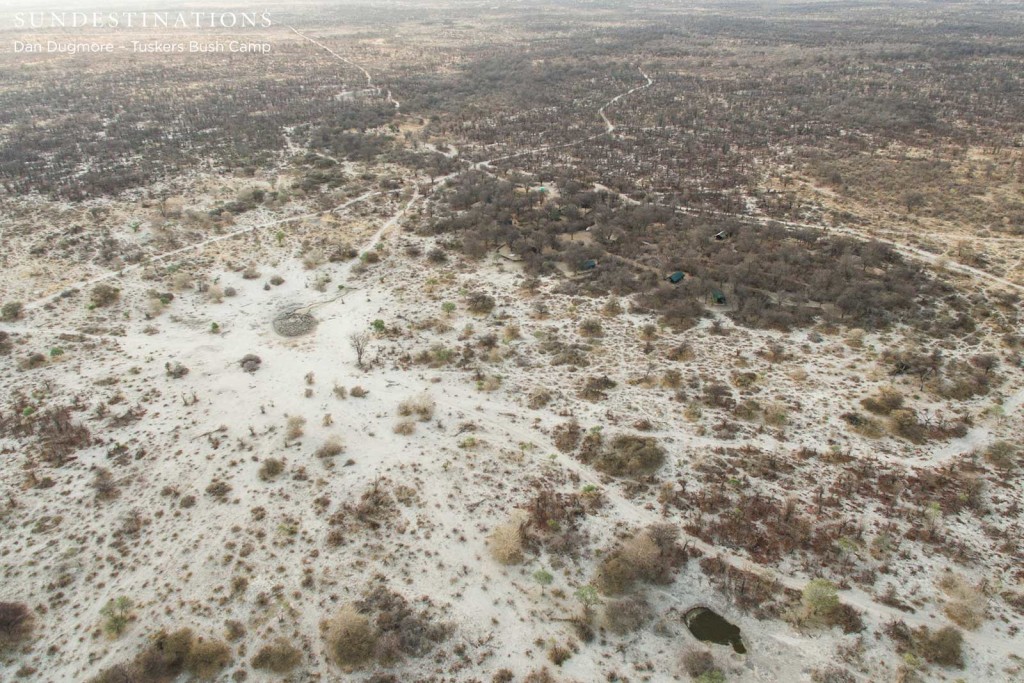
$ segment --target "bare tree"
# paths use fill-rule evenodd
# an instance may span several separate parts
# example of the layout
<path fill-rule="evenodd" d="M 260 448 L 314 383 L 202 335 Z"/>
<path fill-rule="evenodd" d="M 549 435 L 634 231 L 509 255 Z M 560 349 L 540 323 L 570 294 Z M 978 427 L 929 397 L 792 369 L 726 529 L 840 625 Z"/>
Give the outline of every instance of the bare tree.
<path fill-rule="evenodd" d="M 360 368 L 364 368 L 363 361 L 364 355 L 368 348 L 372 336 L 366 332 L 357 332 L 351 334 L 349 337 L 351 347 L 356 352 L 357 358 L 357 363 Z"/>

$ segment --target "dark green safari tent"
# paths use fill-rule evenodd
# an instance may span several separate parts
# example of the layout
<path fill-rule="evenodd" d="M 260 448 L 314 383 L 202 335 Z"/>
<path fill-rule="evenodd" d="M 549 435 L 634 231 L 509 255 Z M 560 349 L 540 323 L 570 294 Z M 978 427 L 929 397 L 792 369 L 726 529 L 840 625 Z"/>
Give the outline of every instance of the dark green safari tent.
<path fill-rule="evenodd" d="M 580 270 L 591 270 L 596 268 L 598 264 L 597 260 L 593 259 L 589 259 L 584 261 L 580 264 Z"/>
<path fill-rule="evenodd" d="M 726 305 L 726 296 L 721 290 L 713 288 L 710 293 L 711 297 L 713 301 L 716 305 Z"/>
<path fill-rule="evenodd" d="M 681 271 L 676 271 L 668 275 L 666 279 L 672 284 L 676 284 L 682 281 L 685 277 L 685 273 Z"/>

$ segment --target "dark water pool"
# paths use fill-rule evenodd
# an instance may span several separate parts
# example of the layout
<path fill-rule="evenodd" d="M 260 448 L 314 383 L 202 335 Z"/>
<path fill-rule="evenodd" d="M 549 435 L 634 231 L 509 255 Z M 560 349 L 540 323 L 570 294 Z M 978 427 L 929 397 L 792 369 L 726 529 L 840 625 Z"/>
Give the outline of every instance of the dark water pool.
<path fill-rule="evenodd" d="M 684 617 L 685 624 L 691 632 L 698 640 L 724 645 L 731 645 L 735 652 L 742 654 L 747 653 L 741 638 L 741 630 L 718 614 L 704 607 L 696 607 L 687 612 Z"/>

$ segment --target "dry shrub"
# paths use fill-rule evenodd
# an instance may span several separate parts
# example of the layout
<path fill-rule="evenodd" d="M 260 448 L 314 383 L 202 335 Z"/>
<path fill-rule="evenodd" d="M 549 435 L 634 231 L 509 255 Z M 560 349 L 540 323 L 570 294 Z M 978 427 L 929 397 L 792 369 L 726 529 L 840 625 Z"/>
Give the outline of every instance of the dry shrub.
<path fill-rule="evenodd" d="M 214 480 L 205 490 L 207 494 L 208 494 L 217 500 L 222 502 L 226 500 L 228 495 L 232 489 L 231 485 L 221 480 Z M 184 499 L 183 498 L 182 504 L 184 507 Z"/>
<path fill-rule="evenodd" d="M 362 398 L 368 395 L 369 391 L 358 385 L 351 388 L 350 393 L 351 396 L 357 398 Z"/>
<path fill-rule="evenodd" d="M 358 612 L 354 606 L 348 605 L 340 610 L 335 617 L 326 624 L 325 638 L 329 655 L 335 663 L 347 671 L 360 667 L 372 659 L 377 645 L 378 635 L 366 616 Z"/>
<path fill-rule="evenodd" d="M 619 635 L 625 635 L 638 630 L 653 617 L 653 609 L 643 596 L 630 596 L 622 599 L 611 600 L 606 603 L 603 618 L 604 626 L 610 631 Z"/>
<path fill-rule="evenodd" d="M 549 672 L 547 668 L 542 668 L 531 672 L 526 675 L 523 680 L 523 683 L 557 683 L 555 677 Z"/>
<path fill-rule="evenodd" d="M 259 469 L 258 475 L 261 480 L 266 481 L 271 481 L 280 475 L 285 470 L 285 464 L 282 460 L 274 458 L 265 459 Z"/>
<path fill-rule="evenodd" d="M 1002 470 L 1009 470 L 1016 466 L 1019 456 L 1017 449 L 1010 441 L 1000 440 L 993 443 L 986 448 L 984 455 L 986 461 L 995 467 Z"/>
<path fill-rule="evenodd" d="M 315 455 L 319 458 L 328 458 L 337 456 L 345 451 L 345 446 L 340 436 L 332 435 L 316 450 Z"/>
<path fill-rule="evenodd" d="M 107 668 L 89 680 L 89 683 L 134 683 L 141 680 L 138 669 L 131 663 L 127 664 L 117 664 Z"/>
<path fill-rule="evenodd" d="M 576 420 L 573 419 L 568 422 L 556 426 L 553 431 L 553 438 L 556 448 L 560 451 L 566 453 L 573 451 L 578 445 L 582 436 L 582 429 Z"/>
<path fill-rule="evenodd" d="M 491 312 L 495 306 L 495 299 L 490 295 L 480 292 L 475 292 L 467 297 L 467 307 L 470 312 L 477 314 L 486 314 Z"/>
<path fill-rule="evenodd" d="M 603 326 L 600 320 L 595 318 L 585 319 L 580 325 L 579 331 L 582 336 L 591 338 L 602 337 L 604 336 Z"/>
<path fill-rule="evenodd" d="M 411 419 L 403 419 L 396 423 L 393 428 L 393 432 L 400 435 L 410 435 L 414 433 L 417 424 Z"/>
<path fill-rule="evenodd" d="M 117 301 L 120 296 L 120 289 L 105 283 L 100 283 L 95 286 L 91 292 L 90 299 L 92 305 L 98 308 L 107 306 Z"/>
<path fill-rule="evenodd" d="M 680 662 L 682 667 L 690 677 L 696 679 L 709 672 L 717 669 L 714 657 L 711 651 L 703 648 L 688 648 L 681 655 Z"/>
<path fill-rule="evenodd" d="M 670 525 L 654 525 L 640 532 L 606 555 L 598 567 L 595 584 L 600 591 L 609 595 L 620 594 L 629 590 L 636 581 L 641 580 L 662 583 L 670 581 L 674 568 L 685 559 L 685 554 L 676 542 L 678 531 Z"/>
<path fill-rule="evenodd" d="M 435 404 L 432 398 L 426 394 L 421 395 L 408 399 L 399 404 L 398 412 L 400 416 L 405 417 L 416 416 L 421 421 L 428 421 L 432 418 L 435 408 Z"/>
<path fill-rule="evenodd" d="M 890 432 L 895 436 L 900 437 L 917 444 L 925 443 L 926 438 L 926 433 L 924 427 L 919 420 L 916 411 L 909 409 L 897 409 L 889 413 L 889 424 Z"/>
<path fill-rule="evenodd" d="M 119 490 L 111 472 L 107 468 L 99 467 L 95 470 L 92 486 L 96 493 L 96 499 L 103 501 L 108 501 L 116 499 L 119 495 Z"/>
<path fill-rule="evenodd" d="M 914 640 L 917 650 L 923 658 L 929 662 L 949 667 L 964 668 L 962 648 L 963 637 L 960 631 L 954 627 L 948 626 L 932 632 L 927 626 L 922 626 L 914 631 Z"/>
<path fill-rule="evenodd" d="M 198 640 L 192 647 L 185 661 L 185 669 L 197 678 L 204 680 L 211 680 L 232 661 L 231 650 L 226 643 L 216 640 Z"/>
<path fill-rule="evenodd" d="M 870 412 L 876 414 L 885 416 L 903 407 L 904 397 L 895 388 L 882 388 L 872 397 L 865 398 L 861 401 L 861 405 Z"/>
<path fill-rule="evenodd" d="M 272 642 L 265 645 L 260 649 L 252 660 L 252 666 L 257 669 L 265 670 L 281 674 L 288 673 L 300 663 L 302 656 L 301 651 L 296 648 L 284 638 L 278 638 Z"/>
<path fill-rule="evenodd" d="M 604 448 L 586 449 L 581 454 L 581 458 L 584 462 L 609 475 L 620 477 L 633 477 L 652 473 L 662 466 L 665 459 L 665 451 L 655 438 L 623 434 L 615 437 Z"/>
<path fill-rule="evenodd" d="M 304 435 L 304 427 L 306 423 L 306 418 L 299 416 L 289 416 L 286 422 L 286 440 L 292 441 L 297 439 Z"/>
<path fill-rule="evenodd" d="M 812 671 L 811 676 L 812 683 L 855 683 L 858 679 L 852 674 L 844 669 L 834 665 L 830 665 L 825 668 Z"/>
<path fill-rule="evenodd" d="M 595 376 L 585 380 L 579 392 L 579 396 L 584 399 L 590 401 L 601 401 L 608 397 L 607 391 L 617 386 L 617 383 L 606 376 L 597 377 Z"/>
<path fill-rule="evenodd" d="M 0 602 L 0 651 L 23 642 L 30 637 L 33 627 L 33 616 L 31 611 L 25 603 Z"/>
<path fill-rule="evenodd" d="M 550 402 L 552 397 L 551 392 L 546 389 L 540 388 L 532 391 L 529 397 L 528 403 L 528 407 L 532 409 L 539 409 L 545 407 Z"/>
<path fill-rule="evenodd" d="M 509 521 L 495 528 L 488 539 L 490 551 L 495 560 L 504 565 L 513 565 L 521 563 L 524 559 L 523 550 L 523 533 L 522 528 L 525 523 L 524 515 L 516 514 Z"/>
<path fill-rule="evenodd" d="M 20 302 L 13 301 L 5 303 L 0 308 L 0 321 L 7 322 L 13 322 L 21 319 L 23 316 L 24 305 Z"/>
<path fill-rule="evenodd" d="M 561 666 L 566 661 L 572 657 L 572 652 L 568 647 L 561 645 L 553 644 L 548 651 L 548 659 L 557 666 Z"/>
<path fill-rule="evenodd" d="M 452 630 L 447 624 L 433 622 L 425 609 L 418 612 L 414 611 L 402 595 L 387 588 L 380 576 L 379 583 L 354 605 L 355 610 L 369 616 L 377 637 L 373 655 L 379 664 L 386 665 L 405 657 L 419 657 L 427 654 L 439 643 L 446 639 Z"/>
<path fill-rule="evenodd" d="M 900 619 L 886 625 L 885 632 L 893 641 L 898 653 L 910 653 L 936 664 L 963 669 L 962 634 L 956 627 L 947 626 L 935 631 L 924 625 L 912 630 Z"/>
<path fill-rule="evenodd" d="M 949 599 L 943 608 L 948 618 L 963 629 L 974 630 L 980 627 L 985 618 L 986 608 L 986 598 L 979 589 L 969 584 L 963 576 L 952 573 L 942 575 L 938 583 Z"/>
<path fill-rule="evenodd" d="M 73 453 L 80 449 L 90 445 L 92 441 L 89 429 L 81 424 L 72 422 L 70 409 L 65 407 L 51 409 L 41 414 L 35 423 L 40 445 L 40 454 L 44 462 L 53 466 L 60 466 L 67 463 Z"/>
<path fill-rule="evenodd" d="M 92 683 L 132 683 L 137 681 L 141 683 L 162 683 L 176 679 L 184 671 L 187 659 L 193 647 L 195 640 L 190 628 L 182 628 L 172 632 L 160 631 L 151 640 L 146 648 L 138 654 L 129 662 L 116 665 L 105 670 L 92 680 Z"/>

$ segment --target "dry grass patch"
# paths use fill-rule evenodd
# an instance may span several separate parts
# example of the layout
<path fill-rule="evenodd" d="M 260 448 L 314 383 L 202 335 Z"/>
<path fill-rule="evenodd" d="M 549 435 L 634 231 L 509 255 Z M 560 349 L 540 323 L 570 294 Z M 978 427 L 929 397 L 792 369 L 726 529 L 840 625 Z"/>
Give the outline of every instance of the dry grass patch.
<path fill-rule="evenodd" d="M 972 586 L 963 576 L 950 572 L 945 574 L 939 579 L 938 584 L 948 598 L 943 610 L 948 618 L 963 629 L 972 630 L 979 628 L 984 621 L 986 613 L 986 598 L 976 586 Z"/>
<path fill-rule="evenodd" d="M 316 450 L 315 455 L 319 458 L 330 458 L 341 454 L 345 451 L 345 447 L 343 441 L 340 436 L 332 435 Z"/>
<path fill-rule="evenodd" d="M 286 430 L 285 437 L 287 441 L 293 441 L 303 436 L 306 423 L 306 418 L 299 416 L 291 416 L 287 418 L 286 425 Z"/>
<path fill-rule="evenodd" d="M 488 538 L 488 545 L 492 556 L 495 560 L 504 565 L 513 565 L 521 563 L 524 559 L 523 548 L 523 527 L 526 522 L 525 514 L 519 513 L 514 515 L 509 521 L 496 527 Z"/>
<path fill-rule="evenodd" d="M 400 435 L 410 435 L 415 432 L 416 424 L 412 419 L 403 419 L 396 423 L 393 428 L 393 432 Z"/>
<path fill-rule="evenodd" d="M 421 421 L 429 421 L 433 416 L 435 409 L 435 403 L 429 395 L 425 394 L 407 399 L 399 404 L 398 411 L 399 415 L 403 417 L 415 417 Z"/>
<path fill-rule="evenodd" d="M 340 610 L 335 617 L 325 624 L 325 639 L 328 652 L 332 660 L 346 671 L 351 671 L 369 662 L 374 656 L 378 636 L 368 617 L 362 614 L 352 605 L 347 605 Z"/>

